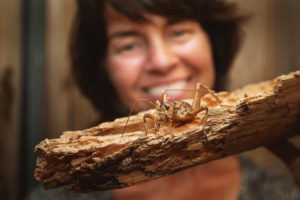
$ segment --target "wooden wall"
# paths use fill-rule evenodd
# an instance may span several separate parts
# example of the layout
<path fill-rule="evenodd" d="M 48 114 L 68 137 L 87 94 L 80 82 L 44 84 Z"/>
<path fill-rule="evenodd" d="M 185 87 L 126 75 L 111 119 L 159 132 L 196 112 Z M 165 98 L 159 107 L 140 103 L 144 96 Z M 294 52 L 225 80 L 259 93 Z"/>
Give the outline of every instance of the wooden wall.
<path fill-rule="evenodd" d="M 229 0 L 239 3 L 241 12 L 252 15 L 248 22 L 244 26 L 245 37 L 244 40 L 243 45 L 232 67 L 230 74 L 230 80 L 228 84 L 228 89 L 231 90 L 241 87 L 249 83 L 261 81 L 273 78 L 279 75 L 288 73 L 300 69 L 300 58 L 299 54 L 300 48 L 300 21 L 299 23 L 300 15 L 298 11 L 300 8 L 300 1 L 296 0 L 288 0 L 284 1 L 278 0 Z"/>
<path fill-rule="evenodd" d="M 21 0 L 9 0 L 11 1 L 0 0 L 0 199 L 16 199 L 18 195 L 18 168 L 19 164 L 18 159 L 20 133 L 19 135 L 20 127 L 20 117 L 21 87 L 20 83 L 21 79 L 21 34 Z"/>
<path fill-rule="evenodd" d="M 45 135 L 50 138 L 57 137 L 65 130 L 73 130 L 87 128 L 92 123 L 96 121 L 98 116 L 88 101 L 83 97 L 81 95 L 73 81 L 70 71 L 70 67 L 68 50 L 70 30 L 72 23 L 73 16 L 76 10 L 74 0 L 47 0 L 46 3 L 47 14 L 46 19 L 46 49 L 45 80 L 46 84 L 45 93 L 45 99 L 46 103 L 45 114 L 46 125 L 45 130 Z"/>
<path fill-rule="evenodd" d="M 251 16 L 245 24 L 243 28 L 244 28 L 244 38 L 242 46 L 240 51 L 237 57 L 234 62 L 230 72 L 230 77 L 228 85 L 228 89 L 231 90 L 241 87 L 247 84 L 252 82 L 256 82 L 269 79 L 274 77 L 276 73 L 274 67 L 274 34 L 273 29 L 274 21 L 273 23 L 274 8 L 273 4 L 274 0 L 246 0 L 248 1 L 240 0 L 231 0 L 239 3 L 240 7 L 240 12 Z"/>

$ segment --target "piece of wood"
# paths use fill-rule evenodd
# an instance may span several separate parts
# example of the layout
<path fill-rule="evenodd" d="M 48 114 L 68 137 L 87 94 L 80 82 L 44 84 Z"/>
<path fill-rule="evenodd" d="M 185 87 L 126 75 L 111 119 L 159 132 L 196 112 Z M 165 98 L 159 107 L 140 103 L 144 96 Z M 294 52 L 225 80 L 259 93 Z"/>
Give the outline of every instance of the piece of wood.
<path fill-rule="evenodd" d="M 296 125 L 300 120 L 300 71 L 281 76 L 273 80 L 250 85 L 230 93 L 224 92 L 216 93 L 222 101 L 222 105 L 218 105 L 208 93 L 202 99 L 202 103 L 209 107 L 209 115 L 205 129 L 207 133 L 207 141 L 205 138 L 202 123 L 203 113 L 199 113 L 194 121 L 175 127 L 171 127 L 167 125 L 161 125 L 159 130 L 151 129 L 151 120 L 147 120 L 148 134 L 144 133 L 143 113 L 155 111 L 149 110 L 137 115 L 131 116 L 124 135 L 122 135 L 128 117 L 120 118 L 112 122 L 107 122 L 83 131 L 66 131 L 58 139 L 46 139 L 36 146 L 35 150 L 38 154 L 37 165 L 35 172 L 35 178 L 43 183 L 45 188 L 52 188 L 63 186 L 81 192 L 89 192 L 99 190 L 109 190 L 124 187 L 158 178 L 192 166 L 202 164 L 220 158 L 255 148 L 281 138 L 300 133 L 300 127 Z"/>

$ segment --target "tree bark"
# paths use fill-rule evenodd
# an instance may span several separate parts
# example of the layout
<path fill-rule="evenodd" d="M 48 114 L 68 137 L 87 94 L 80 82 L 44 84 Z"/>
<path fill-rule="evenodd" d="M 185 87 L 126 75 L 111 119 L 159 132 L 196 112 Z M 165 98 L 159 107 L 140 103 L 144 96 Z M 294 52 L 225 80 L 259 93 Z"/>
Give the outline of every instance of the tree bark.
<path fill-rule="evenodd" d="M 120 188 L 162 177 L 180 170 L 227 156 L 240 153 L 288 136 L 300 133 L 300 128 L 297 124 L 300 120 L 300 71 L 281 76 L 273 80 L 250 85 L 232 92 L 221 92 L 216 94 L 222 101 L 221 106 L 208 94 L 202 98 L 202 104 L 209 107 L 206 127 L 202 126 L 204 112 L 199 113 L 193 121 L 175 127 L 168 124 L 162 124 L 158 130 L 154 129 L 151 120 L 147 120 L 148 135 L 144 132 L 143 113 L 154 113 L 153 109 L 131 116 L 124 133 L 124 128 L 128 117 L 120 118 L 112 122 L 102 123 L 95 127 L 80 131 L 66 131 L 58 139 L 46 139 L 36 146 L 35 150 L 38 154 L 35 178 L 43 184 L 45 188 L 52 188 L 63 186 L 81 192 L 88 192 L 100 190 L 108 190 Z"/>

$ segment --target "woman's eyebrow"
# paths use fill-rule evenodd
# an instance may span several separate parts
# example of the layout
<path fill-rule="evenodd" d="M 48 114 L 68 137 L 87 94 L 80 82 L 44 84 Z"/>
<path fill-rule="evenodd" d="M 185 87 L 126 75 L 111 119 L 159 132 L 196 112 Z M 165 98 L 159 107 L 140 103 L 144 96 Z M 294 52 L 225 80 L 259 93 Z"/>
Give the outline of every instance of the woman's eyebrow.
<path fill-rule="evenodd" d="M 139 34 L 135 31 L 130 30 L 128 31 L 119 31 L 108 36 L 108 39 L 111 40 L 117 38 L 121 38 L 131 36 L 135 36 Z"/>
<path fill-rule="evenodd" d="M 188 19 L 178 18 L 180 17 L 176 18 L 178 17 L 174 18 L 171 18 L 167 19 L 166 25 L 173 25 L 178 23 L 182 23 L 183 22 L 188 21 Z"/>

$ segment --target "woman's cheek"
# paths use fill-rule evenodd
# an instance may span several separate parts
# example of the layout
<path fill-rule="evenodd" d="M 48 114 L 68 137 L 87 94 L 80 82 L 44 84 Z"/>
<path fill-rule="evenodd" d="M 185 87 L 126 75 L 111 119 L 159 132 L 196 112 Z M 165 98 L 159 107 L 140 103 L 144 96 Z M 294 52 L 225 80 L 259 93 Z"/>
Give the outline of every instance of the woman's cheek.
<path fill-rule="evenodd" d="M 113 83 L 118 90 L 130 90 L 134 88 L 138 82 L 139 80 L 140 75 L 142 71 L 143 67 L 141 58 L 131 57 L 127 57 L 129 58 L 116 58 L 110 61 L 109 64 L 109 71 L 110 77 L 113 82 Z M 127 91 L 130 92 L 132 91 Z"/>
<path fill-rule="evenodd" d="M 210 46 L 208 42 L 205 38 L 195 38 L 195 39 L 188 42 L 181 46 L 178 50 L 180 53 L 185 59 L 195 63 L 199 63 L 198 65 L 200 66 L 206 63 L 208 64 L 211 60 L 212 59 L 211 50 Z"/>
<path fill-rule="evenodd" d="M 197 81 L 199 81 L 211 87 L 213 86 L 215 76 L 215 72 L 213 60 L 210 43 L 209 42 L 205 37 L 201 37 L 203 38 L 197 38 L 186 43 L 179 48 L 177 50 L 177 54 L 181 56 L 181 60 L 193 71 L 194 71 L 194 76 L 196 76 Z"/>

